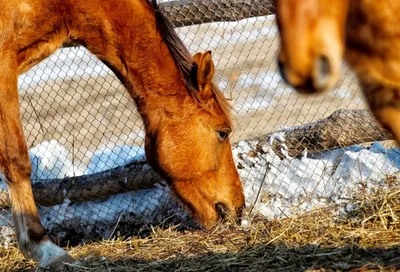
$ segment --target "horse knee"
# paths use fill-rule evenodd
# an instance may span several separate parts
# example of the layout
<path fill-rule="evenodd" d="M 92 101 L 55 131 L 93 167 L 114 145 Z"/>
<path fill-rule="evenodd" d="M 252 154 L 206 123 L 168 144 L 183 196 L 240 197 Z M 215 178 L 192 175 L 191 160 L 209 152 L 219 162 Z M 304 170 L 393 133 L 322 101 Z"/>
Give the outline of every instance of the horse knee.
<path fill-rule="evenodd" d="M 29 157 L 28 152 L 25 153 L 8 154 L 4 155 L 0 159 L 0 164 L 7 181 L 8 183 L 18 182 L 18 180 L 26 179 L 30 180 L 31 170 L 31 165 Z"/>

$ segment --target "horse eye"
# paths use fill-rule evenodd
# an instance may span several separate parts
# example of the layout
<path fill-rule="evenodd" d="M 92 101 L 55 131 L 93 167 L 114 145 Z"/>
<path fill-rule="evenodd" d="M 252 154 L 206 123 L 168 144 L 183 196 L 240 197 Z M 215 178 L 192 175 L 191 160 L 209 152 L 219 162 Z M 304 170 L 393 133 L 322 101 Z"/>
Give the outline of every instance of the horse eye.
<path fill-rule="evenodd" d="M 220 130 L 222 131 L 217 131 L 220 142 L 222 142 L 226 141 L 229 136 L 230 132 L 231 131 L 225 130 Z"/>

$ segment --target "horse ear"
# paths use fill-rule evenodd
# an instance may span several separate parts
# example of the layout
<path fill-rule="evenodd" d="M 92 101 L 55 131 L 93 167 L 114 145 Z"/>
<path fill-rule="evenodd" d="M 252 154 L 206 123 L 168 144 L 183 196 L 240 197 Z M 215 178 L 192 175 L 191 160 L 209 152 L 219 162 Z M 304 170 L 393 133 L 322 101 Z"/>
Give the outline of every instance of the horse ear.
<path fill-rule="evenodd" d="M 210 99 L 213 93 L 212 90 L 212 81 L 214 74 L 214 70 L 215 72 L 214 64 L 211 55 L 211 51 L 208 51 L 203 54 L 201 53 L 196 53 L 193 58 L 195 62 L 198 66 L 197 73 L 197 78 L 199 93 L 201 97 L 205 100 Z"/>
<path fill-rule="evenodd" d="M 199 63 L 201 58 L 203 54 L 201 52 L 197 52 L 199 53 L 196 53 L 193 57 L 195 63 L 199 66 Z"/>

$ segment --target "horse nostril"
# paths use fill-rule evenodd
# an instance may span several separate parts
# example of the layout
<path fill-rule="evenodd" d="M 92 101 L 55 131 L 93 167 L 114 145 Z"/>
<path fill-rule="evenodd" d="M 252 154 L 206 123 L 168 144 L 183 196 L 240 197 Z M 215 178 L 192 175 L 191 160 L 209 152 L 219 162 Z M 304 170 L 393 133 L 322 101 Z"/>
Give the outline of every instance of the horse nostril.
<path fill-rule="evenodd" d="M 245 208 L 244 206 L 242 207 L 241 207 L 237 209 L 236 210 L 237 219 L 236 217 L 236 223 L 240 225 L 242 221 L 243 212 Z"/>
<path fill-rule="evenodd" d="M 286 83 L 287 81 L 287 80 L 285 72 L 285 67 L 282 61 L 278 60 L 278 68 L 282 78 Z"/>
<path fill-rule="evenodd" d="M 226 219 L 227 215 L 228 217 L 229 211 L 228 207 L 224 204 L 219 202 L 215 204 L 215 208 L 218 214 L 222 220 Z"/>
<path fill-rule="evenodd" d="M 331 71 L 331 67 L 329 59 L 324 55 L 323 55 L 319 57 L 317 61 L 319 66 L 319 70 L 321 74 L 321 75 L 326 76 L 330 75 Z"/>
<path fill-rule="evenodd" d="M 314 88 L 318 90 L 323 89 L 325 89 L 329 82 L 330 77 L 332 72 L 332 69 L 331 64 L 327 56 L 323 55 L 320 55 L 316 60 L 314 64 L 314 77 L 313 82 Z"/>

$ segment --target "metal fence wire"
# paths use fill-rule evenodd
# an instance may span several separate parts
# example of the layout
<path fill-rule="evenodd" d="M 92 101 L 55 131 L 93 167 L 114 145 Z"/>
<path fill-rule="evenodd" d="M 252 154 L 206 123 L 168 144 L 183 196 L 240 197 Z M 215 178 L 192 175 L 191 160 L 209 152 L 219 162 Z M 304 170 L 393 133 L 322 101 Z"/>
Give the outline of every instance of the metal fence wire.
<path fill-rule="evenodd" d="M 298 157 L 286 152 L 285 138 L 293 126 L 305 125 L 327 117 L 339 109 L 354 110 L 367 109 L 357 82 L 352 73 L 343 66 L 343 79 L 336 90 L 316 96 L 301 96 L 283 82 L 277 70 L 278 32 L 272 7 L 268 1 L 219 0 L 207 1 L 185 0 L 159 3 L 176 26 L 176 30 L 192 54 L 211 49 L 216 68 L 217 84 L 232 105 L 235 128 L 232 138 L 234 155 L 244 187 L 248 209 L 271 218 L 278 218 L 339 201 L 345 197 L 350 197 L 363 189 L 378 185 L 397 173 L 399 164 L 396 149 L 386 149 L 378 143 L 311 153 L 304 149 Z M 142 122 L 133 101 L 113 73 L 101 62 L 83 47 L 67 47 L 58 50 L 50 57 L 19 77 L 21 116 L 32 163 L 32 181 L 35 188 L 35 196 L 42 195 L 38 203 L 41 219 L 53 238 L 60 242 L 73 239 L 109 237 L 118 232 L 127 232 L 144 225 L 187 219 L 187 214 L 171 195 L 163 181 L 154 186 L 148 180 L 155 179 L 145 161 L 143 148 L 144 134 Z M 7 226 L 12 225 L 6 194 L 6 187 L 3 181 L 0 194 L 2 211 L 2 239 L 8 244 L 13 234 Z M 131 191 L 129 185 L 133 179 L 142 179 L 144 189 Z M 319 144 L 317 135 L 307 139 L 307 146 Z M 279 143 L 280 157 L 272 146 Z M 258 137 L 268 134 L 267 140 L 261 142 Z M 347 129 L 339 124 L 339 134 Z M 103 172 L 118 167 L 117 171 Z"/>

